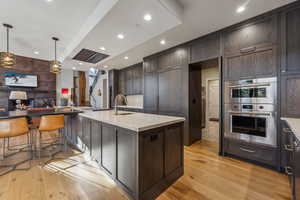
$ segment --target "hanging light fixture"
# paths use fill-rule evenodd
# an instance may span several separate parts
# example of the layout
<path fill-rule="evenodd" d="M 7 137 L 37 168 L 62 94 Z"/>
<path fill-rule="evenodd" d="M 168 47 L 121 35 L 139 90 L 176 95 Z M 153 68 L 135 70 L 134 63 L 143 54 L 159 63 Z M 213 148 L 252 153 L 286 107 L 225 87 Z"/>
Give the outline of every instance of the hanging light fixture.
<path fill-rule="evenodd" d="M 0 52 L 0 66 L 4 68 L 11 68 L 16 64 L 16 60 L 15 55 L 9 52 L 9 30 L 13 28 L 14 27 L 8 24 L 4 24 L 2 25 L 6 28 L 7 36 L 7 51 L 5 52 Z"/>
<path fill-rule="evenodd" d="M 57 74 L 61 72 L 61 62 L 57 61 L 57 42 L 59 39 L 55 37 L 51 38 L 54 40 L 55 46 L 55 57 L 54 61 L 51 61 L 50 64 L 50 72 Z"/>

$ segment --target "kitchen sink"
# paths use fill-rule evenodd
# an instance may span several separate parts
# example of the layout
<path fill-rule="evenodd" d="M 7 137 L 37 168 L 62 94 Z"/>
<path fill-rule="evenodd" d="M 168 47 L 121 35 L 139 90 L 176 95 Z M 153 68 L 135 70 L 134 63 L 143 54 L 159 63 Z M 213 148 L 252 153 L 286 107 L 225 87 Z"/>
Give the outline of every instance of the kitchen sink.
<path fill-rule="evenodd" d="M 133 113 L 119 113 L 116 115 L 131 115 L 135 113 Z"/>

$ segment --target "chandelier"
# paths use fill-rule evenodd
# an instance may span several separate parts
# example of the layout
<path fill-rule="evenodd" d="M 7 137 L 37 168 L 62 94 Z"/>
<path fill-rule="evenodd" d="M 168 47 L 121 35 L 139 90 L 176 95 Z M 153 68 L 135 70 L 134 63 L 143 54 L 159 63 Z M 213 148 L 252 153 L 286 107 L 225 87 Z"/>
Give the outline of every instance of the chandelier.
<path fill-rule="evenodd" d="M 7 51 L 5 52 L 0 52 L 0 66 L 4 68 L 11 68 L 16 64 L 16 60 L 15 55 L 9 52 L 9 29 L 11 29 L 14 27 L 8 24 L 4 24 L 2 25 L 6 28 L 7 36 Z"/>
<path fill-rule="evenodd" d="M 61 72 L 61 62 L 57 61 L 57 42 L 59 39 L 55 37 L 51 38 L 54 40 L 55 46 L 55 57 L 54 61 L 51 61 L 50 64 L 50 72 L 57 74 Z"/>

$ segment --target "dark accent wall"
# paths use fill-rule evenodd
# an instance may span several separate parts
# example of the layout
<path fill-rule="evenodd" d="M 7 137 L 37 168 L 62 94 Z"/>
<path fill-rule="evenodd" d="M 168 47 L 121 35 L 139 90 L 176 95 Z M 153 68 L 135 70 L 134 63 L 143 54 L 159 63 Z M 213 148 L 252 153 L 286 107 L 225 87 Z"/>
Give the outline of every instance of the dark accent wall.
<path fill-rule="evenodd" d="M 48 98 L 56 98 L 56 75 L 50 72 L 49 61 L 31 58 L 20 56 L 16 56 L 16 60 L 17 64 L 11 69 L 0 68 L 0 108 L 8 108 L 8 98 L 11 91 L 26 91 L 29 98 L 35 99 Z M 12 72 L 28 74 L 34 74 L 38 76 L 38 88 L 9 87 L 5 86 L 4 75 L 5 72 Z"/>

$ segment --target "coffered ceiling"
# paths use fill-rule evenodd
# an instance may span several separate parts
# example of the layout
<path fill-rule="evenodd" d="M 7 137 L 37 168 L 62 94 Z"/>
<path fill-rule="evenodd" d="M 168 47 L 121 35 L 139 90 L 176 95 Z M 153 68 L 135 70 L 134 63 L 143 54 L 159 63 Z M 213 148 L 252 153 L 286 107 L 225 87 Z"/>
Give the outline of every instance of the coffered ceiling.
<path fill-rule="evenodd" d="M 296 0 L 228 0 L 224 1 L 216 0 L 83 0 L 4 0 L 1 4 L 0 23 L 10 23 L 15 27 L 11 34 L 11 49 L 14 54 L 49 60 L 53 59 L 54 46 L 51 37 L 56 36 L 62 40 L 58 43 L 59 58 L 63 61 L 64 68 L 73 68 L 86 70 L 92 67 L 122 68 L 141 61 L 144 57 L 228 26 L 289 3 Z M 75 61 L 71 59 L 83 48 L 111 55 L 102 61 L 94 65 L 82 62 Z M 0 49 L 5 50 L 5 33 L 3 28 L 0 28 Z M 245 11 L 241 13 L 235 12 L 239 6 L 245 6 Z M 143 20 L 146 14 L 151 15 L 151 21 Z M 122 34 L 125 39 L 119 39 L 117 34 Z M 160 40 L 165 40 L 166 44 L 162 45 Z"/>

